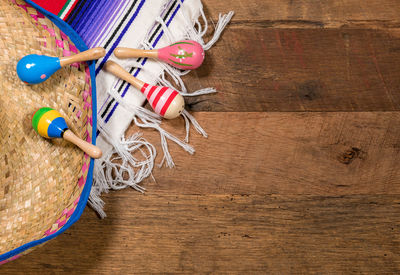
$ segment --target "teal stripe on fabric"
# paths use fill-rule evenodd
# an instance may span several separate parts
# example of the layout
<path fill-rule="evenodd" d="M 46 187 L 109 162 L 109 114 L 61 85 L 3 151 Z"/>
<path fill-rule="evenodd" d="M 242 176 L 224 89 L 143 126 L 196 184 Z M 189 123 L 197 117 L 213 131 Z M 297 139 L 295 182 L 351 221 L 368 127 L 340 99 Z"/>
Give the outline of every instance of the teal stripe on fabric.
<path fill-rule="evenodd" d="M 57 16 L 60 17 L 61 17 L 61 16 L 63 13 L 65 11 L 72 0 L 68 0 L 63 7 L 60 12 L 59 12 Z"/>

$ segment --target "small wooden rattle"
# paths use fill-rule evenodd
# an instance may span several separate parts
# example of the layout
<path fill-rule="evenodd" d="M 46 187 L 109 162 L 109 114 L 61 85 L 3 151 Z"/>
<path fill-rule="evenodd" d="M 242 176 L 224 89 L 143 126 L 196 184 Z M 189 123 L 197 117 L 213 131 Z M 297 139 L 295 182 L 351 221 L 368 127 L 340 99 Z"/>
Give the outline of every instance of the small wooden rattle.
<path fill-rule="evenodd" d="M 105 48 L 97 47 L 71 56 L 58 58 L 59 57 L 49 57 L 51 56 L 33 54 L 25 56 L 18 62 L 17 67 L 17 73 L 20 79 L 26 83 L 31 84 L 37 84 L 43 82 L 49 78 L 53 74 L 62 67 L 72 64 L 72 63 L 85 61 L 99 59 L 105 55 Z"/>
<path fill-rule="evenodd" d="M 181 114 L 184 109 L 185 105 L 184 98 L 177 91 L 167 87 L 159 86 L 153 86 L 138 79 L 134 77 L 125 70 L 119 65 L 112 61 L 108 61 L 103 69 L 126 81 L 141 91 L 146 97 L 155 112 L 161 116 L 167 119 L 172 119 L 177 117 Z"/>
<path fill-rule="evenodd" d="M 183 40 L 175 43 L 167 47 L 156 50 L 143 50 L 127 48 L 115 48 L 114 55 L 118 58 L 131 58 L 144 57 L 162 60 L 170 65 L 183 70 L 192 70 L 198 68 L 203 63 L 205 55 L 203 47 L 198 43 L 194 41 L 190 40 Z"/>
<path fill-rule="evenodd" d="M 69 130 L 65 120 L 59 112 L 51 108 L 46 107 L 40 109 L 35 112 L 32 118 L 32 125 L 35 131 L 41 136 L 45 138 L 63 138 L 68 141 L 72 142 L 85 152 L 91 157 L 95 159 L 102 157 L 102 151 L 98 147 L 87 142 L 79 138 L 70 130 Z"/>

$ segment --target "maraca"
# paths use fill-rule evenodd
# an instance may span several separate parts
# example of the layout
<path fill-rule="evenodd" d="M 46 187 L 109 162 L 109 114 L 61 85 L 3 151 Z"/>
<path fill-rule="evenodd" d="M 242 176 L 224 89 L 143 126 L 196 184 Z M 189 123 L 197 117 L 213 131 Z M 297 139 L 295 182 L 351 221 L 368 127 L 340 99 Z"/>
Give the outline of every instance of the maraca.
<path fill-rule="evenodd" d="M 65 120 L 59 112 L 51 108 L 46 107 L 40 109 L 35 112 L 32 118 L 32 125 L 34 129 L 37 133 L 43 137 L 48 138 L 63 138 L 68 141 L 72 142 L 85 152 L 91 157 L 96 159 L 102 157 L 102 151 L 98 147 L 91 144 L 79 138 L 70 130 L 69 130 Z"/>
<path fill-rule="evenodd" d="M 62 67 L 77 62 L 92 60 L 102 58 L 105 54 L 105 49 L 100 47 L 96 47 L 72 56 L 57 58 L 59 57 L 52 57 L 44 55 L 31 54 L 24 57 L 18 62 L 17 67 L 17 73 L 20 79 L 26 83 L 31 84 L 37 84 L 43 82 L 49 78 L 53 74 Z"/>
<path fill-rule="evenodd" d="M 115 48 L 114 55 L 118 58 L 131 58 L 144 57 L 162 60 L 170 65 L 183 70 L 190 70 L 198 68 L 203 62 L 205 56 L 203 48 L 200 44 L 194 41 L 190 40 L 183 40 L 175 43 L 167 47 L 156 50 L 144 50 L 125 48 Z"/>
<path fill-rule="evenodd" d="M 126 81 L 141 91 L 146 97 L 155 112 L 161 116 L 167 119 L 172 119 L 178 117 L 182 112 L 185 106 L 184 98 L 176 91 L 172 89 L 167 87 L 157 86 L 153 86 L 138 79 L 134 77 L 125 70 L 119 65 L 112 61 L 108 61 L 103 69 Z"/>

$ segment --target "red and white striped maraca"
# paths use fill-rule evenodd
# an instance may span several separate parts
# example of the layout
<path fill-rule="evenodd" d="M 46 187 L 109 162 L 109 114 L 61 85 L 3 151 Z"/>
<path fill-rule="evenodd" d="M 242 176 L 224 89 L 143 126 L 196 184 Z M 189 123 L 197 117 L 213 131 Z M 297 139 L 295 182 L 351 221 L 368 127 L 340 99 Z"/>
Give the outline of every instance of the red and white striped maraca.
<path fill-rule="evenodd" d="M 155 112 L 161 116 L 167 119 L 172 119 L 177 117 L 181 114 L 184 109 L 185 105 L 184 98 L 175 90 L 168 87 L 158 86 L 154 86 L 144 82 L 138 79 L 133 76 L 119 65 L 112 61 L 108 61 L 104 67 L 105 70 L 126 81 L 141 91 L 146 97 Z"/>

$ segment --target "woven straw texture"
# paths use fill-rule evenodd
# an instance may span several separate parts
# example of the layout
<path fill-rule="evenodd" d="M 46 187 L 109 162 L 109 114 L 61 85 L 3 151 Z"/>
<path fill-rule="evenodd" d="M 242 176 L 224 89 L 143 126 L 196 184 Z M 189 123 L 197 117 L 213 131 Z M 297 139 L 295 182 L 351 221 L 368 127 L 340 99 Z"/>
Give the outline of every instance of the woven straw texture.
<path fill-rule="evenodd" d="M 19 59 L 28 54 L 43 54 L 53 56 L 67 56 L 77 52 L 76 46 L 53 23 L 23 1 L 0 0 L 0 71 L 0 150 L 0 254 L 3 254 L 24 244 L 54 233 L 65 224 L 75 209 L 86 181 L 90 159 L 74 146 L 62 140 L 47 140 L 41 137 L 32 129 L 31 118 L 34 111 L 41 107 L 51 107 L 59 111 L 66 119 L 68 125 L 77 135 L 86 140 L 91 141 L 92 125 L 91 90 L 89 70 L 86 63 L 75 64 L 60 70 L 47 81 L 39 85 L 29 86 L 20 81 L 16 73 L 16 65 Z"/>

